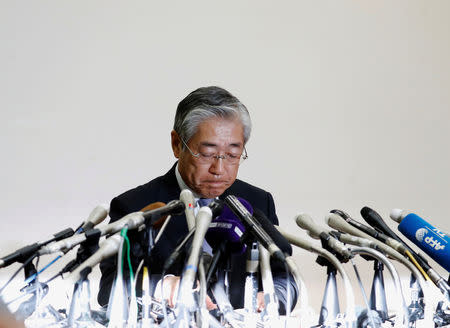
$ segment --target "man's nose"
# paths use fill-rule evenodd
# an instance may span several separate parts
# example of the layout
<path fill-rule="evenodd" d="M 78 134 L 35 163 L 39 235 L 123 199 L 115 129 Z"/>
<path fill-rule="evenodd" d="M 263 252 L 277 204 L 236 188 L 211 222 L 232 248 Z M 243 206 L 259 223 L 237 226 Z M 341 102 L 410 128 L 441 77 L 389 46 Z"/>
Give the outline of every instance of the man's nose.
<path fill-rule="evenodd" d="M 216 175 L 222 175 L 220 174 L 224 173 L 224 157 L 219 155 L 215 157 L 213 162 L 211 164 L 209 172 Z"/>

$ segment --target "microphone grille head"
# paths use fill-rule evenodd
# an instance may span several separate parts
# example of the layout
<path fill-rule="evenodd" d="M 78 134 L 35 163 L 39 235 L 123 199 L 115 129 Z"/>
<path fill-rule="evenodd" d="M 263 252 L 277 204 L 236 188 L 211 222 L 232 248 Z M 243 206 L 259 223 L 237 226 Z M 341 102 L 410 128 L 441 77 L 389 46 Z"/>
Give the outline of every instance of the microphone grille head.
<path fill-rule="evenodd" d="M 361 214 L 364 218 L 369 215 L 372 211 L 373 210 L 368 207 L 363 207 L 360 212 Z"/>
<path fill-rule="evenodd" d="M 152 210 L 165 206 L 166 204 L 162 202 L 155 202 L 146 206 L 139 211 L 144 212 Z"/>
<path fill-rule="evenodd" d="M 110 210 L 110 208 L 109 204 L 105 203 L 103 203 L 99 204 L 100 207 L 104 209 L 108 214 Z"/>
<path fill-rule="evenodd" d="M 401 223 L 401 222 L 405 215 L 404 216 L 404 211 L 400 209 L 392 209 L 390 213 L 390 215 L 391 219 L 399 223 Z"/>

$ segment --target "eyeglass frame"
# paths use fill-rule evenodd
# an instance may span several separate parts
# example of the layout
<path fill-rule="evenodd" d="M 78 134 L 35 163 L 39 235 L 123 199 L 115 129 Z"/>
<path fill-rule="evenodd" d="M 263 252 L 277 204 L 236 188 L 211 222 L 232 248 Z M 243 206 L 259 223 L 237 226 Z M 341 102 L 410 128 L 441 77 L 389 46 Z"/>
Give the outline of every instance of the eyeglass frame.
<path fill-rule="evenodd" d="M 201 158 L 202 154 L 199 152 L 196 154 L 191 150 L 183 138 L 180 135 L 180 139 L 185 147 L 188 149 L 192 156 L 198 159 Z M 246 160 L 248 157 L 247 151 L 244 144 L 243 148 L 243 152 L 239 155 L 239 163 L 238 161 L 237 165 L 243 164 L 241 163 Z M 216 159 L 221 159 L 225 161 L 225 160 L 230 157 L 226 155 L 228 154 L 221 155 L 217 154 L 213 154 L 215 155 L 211 155 L 211 158 Z M 202 157 L 205 158 L 209 158 L 207 157 Z M 233 164 L 231 163 L 227 162 L 230 164 Z M 212 163 L 212 162 L 213 161 L 209 162 Z"/>

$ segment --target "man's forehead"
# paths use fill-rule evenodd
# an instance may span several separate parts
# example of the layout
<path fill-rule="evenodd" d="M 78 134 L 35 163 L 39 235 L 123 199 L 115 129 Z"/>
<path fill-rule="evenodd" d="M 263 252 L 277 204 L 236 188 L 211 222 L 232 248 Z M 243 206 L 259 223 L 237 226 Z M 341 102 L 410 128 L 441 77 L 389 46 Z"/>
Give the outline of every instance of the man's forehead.
<path fill-rule="evenodd" d="M 242 145 L 244 141 L 244 129 L 243 125 L 241 121 L 237 119 L 232 119 L 212 118 L 204 121 L 198 125 L 196 133 L 193 135 L 193 139 L 205 146 L 209 145 L 212 146 L 220 144 L 237 145 Z"/>

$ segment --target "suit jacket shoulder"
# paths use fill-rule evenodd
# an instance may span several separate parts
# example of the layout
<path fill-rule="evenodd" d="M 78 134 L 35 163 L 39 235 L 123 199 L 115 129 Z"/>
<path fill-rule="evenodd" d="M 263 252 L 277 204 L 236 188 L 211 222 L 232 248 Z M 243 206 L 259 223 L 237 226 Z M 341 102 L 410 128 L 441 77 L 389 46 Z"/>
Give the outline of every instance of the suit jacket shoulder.
<path fill-rule="evenodd" d="M 175 165 L 164 175 L 156 178 L 142 185 L 127 191 L 112 199 L 110 209 L 110 216 L 113 221 L 120 219 L 123 216 L 132 212 L 139 211 L 146 206 L 155 202 L 167 202 L 179 198 L 180 191 L 181 191 L 176 180 L 175 173 Z"/>

